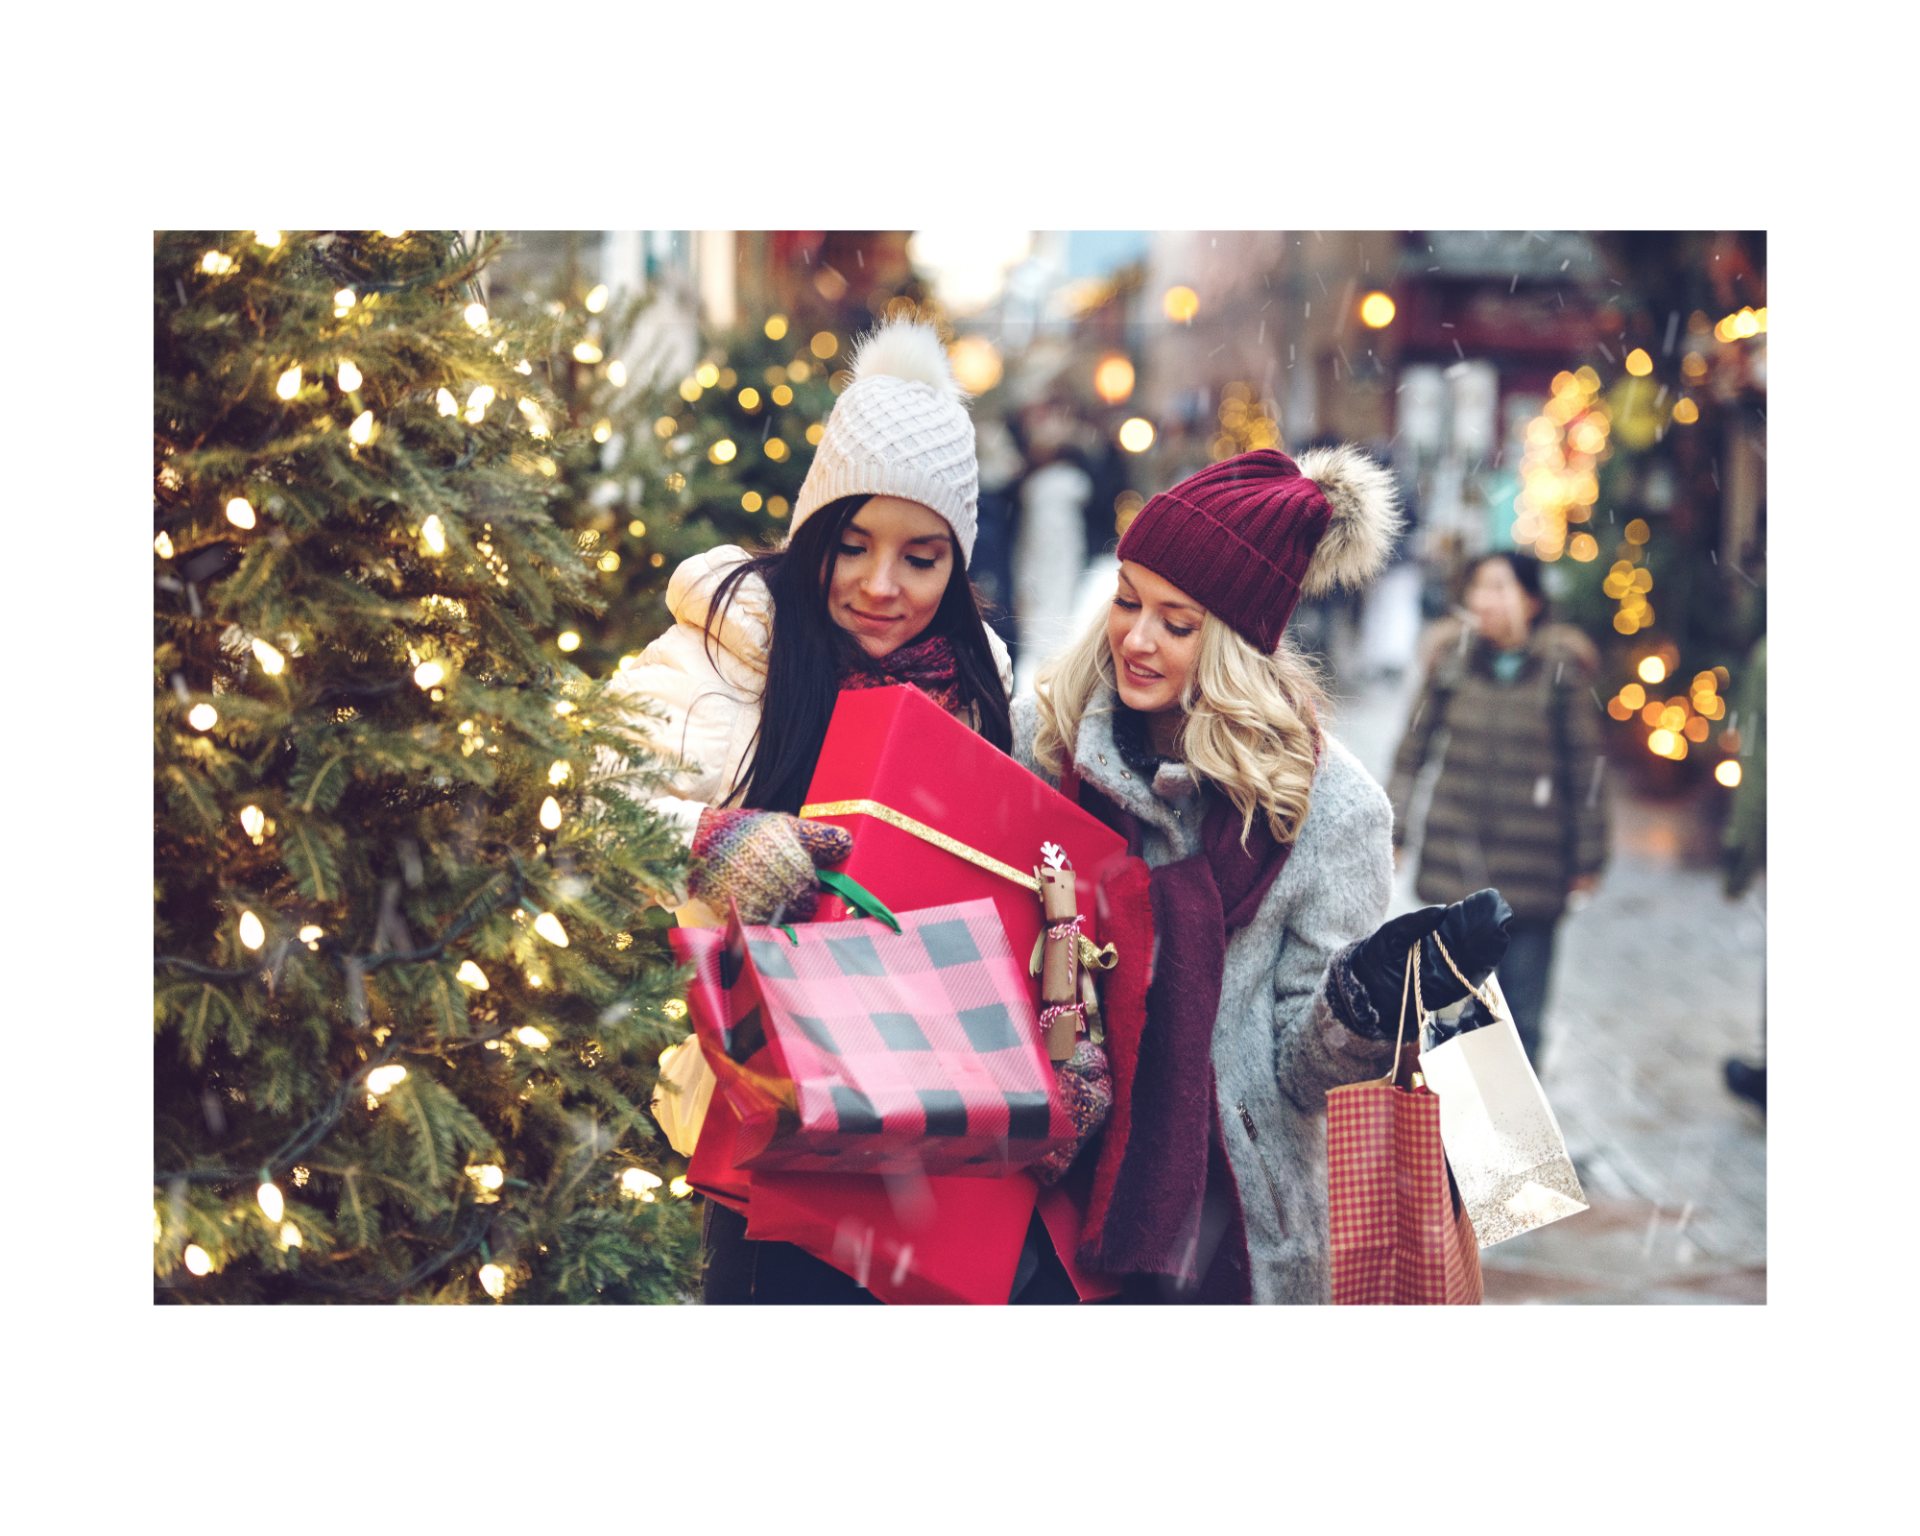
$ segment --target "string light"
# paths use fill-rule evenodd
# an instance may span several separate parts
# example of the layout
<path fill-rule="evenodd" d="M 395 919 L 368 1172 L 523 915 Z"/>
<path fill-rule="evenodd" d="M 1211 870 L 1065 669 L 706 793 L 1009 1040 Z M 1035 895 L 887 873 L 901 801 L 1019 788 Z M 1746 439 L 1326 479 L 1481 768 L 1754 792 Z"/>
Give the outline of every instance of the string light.
<path fill-rule="evenodd" d="M 369 443 L 373 435 L 374 423 L 373 413 L 369 410 L 363 412 L 354 420 L 349 429 L 349 437 L 355 444 L 364 446 Z"/>
<path fill-rule="evenodd" d="M 620 1180 L 622 1191 L 626 1196 L 638 1198 L 645 1202 L 652 1202 L 655 1198 L 652 1191 L 660 1187 L 664 1181 L 660 1176 L 642 1168 L 630 1167 L 623 1172 Z"/>
<path fill-rule="evenodd" d="M 409 231 L 402 229 L 380 230 L 379 233 L 383 236 L 390 239 L 400 239 L 406 235 Z"/>
<path fill-rule="evenodd" d="M 737 454 L 737 449 L 732 440 L 723 438 L 712 445 L 708 454 L 710 461 L 716 464 L 729 463 Z"/>
<path fill-rule="evenodd" d="M 503 1299 L 506 1289 L 506 1273 L 498 1264 L 489 1263 L 482 1266 L 478 1272 L 477 1278 L 484 1291 L 495 1300 Z"/>
<path fill-rule="evenodd" d="M 478 991 L 490 990 L 490 984 L 486 976 L 471 959 L 462 962 L 456 974 L 456 980 Z"/>
<path fill-rule="evenodd" d="M 1396 307 L 1390 296 L 1384 292 L 1376 291 L 1366 295 L 1361 302 L 1359 312 L 1362 322 L 1370 328 L 1381 329 L 1390 324 L 1396 314 Z"/>
<path fill-rule="evenodd" d="M 605 307 L 609 298 L 609 290 L 607 285 L 603 283 L 598 285 L 587 294 L 585 301 L 585 307 L 591 313 L 600 313 Z"/>
<path fill-rule="evenodd" d="M 436 555 L 444 553 L 446 546 L 444 526 L 437 514 L 430 514 L 422 524 L 421 537 L 431 553 Z"/>
<path fill-rule="evenodd" d="M 339 365 L 337 373 L 338 387 L 344 392 L 351 392 L 358 389 L 363 381 L 363 376 L 353 362 L 343 359 Z"/>
<path fill-rule="evenodd" d="M 549 795 L 543 801 L 539 811 L 539 820 L 541 825 L 548 830 L 555 830 L 561 825 L 562 817 L 561 809 L 555 797 Z"/>
<path fill-rule="evenodd" d="M 646 537 L 647 525 L 643 520 L 636 519 L 629 523 L 628 531 L 631 536 L 637 539 Z"/>
<path fill-rule="evenodd" d="M 1721 784 L 1729 788 L 1739 787 L 1742 777 L 1742 769 L 1738 761 L 1730 758 L 1719 763 L 1715 770 L 1715 778 Z"/>
<path fill-rule="evenodd" d="M 504 1171 L 500 1166 L 492 1164 L 467 1166 L 463 1171 L 481 1190 L 492 1191 L 500 1189 L 504 1183 Z"/>
<path fill-rule="evenodd" d="M 407 1077 L 407 1070 L 403 1065 L 393 1064 L 373 1069 L 367 1074 L 366 1085 L 370 1093 L 377 1095 L 386 1093 Z"/>
<path fill-rule="evenodd" d="M 464 419 L 473 424 L 479 424 L 484 418 L 487 407 L 496 397 L 496 393 L 491 386 L 483 384 L 476 387 L 469 395 Z"/>
<path fill-rule="evenodd" d="M 451 392 L 442 386 L 437 392 L 435 398 L 438 411 L 441 416 L 452 416 L 457 414 L 459 410 L 458 402 Z"/>
<path fill-rule="evenodd" d="M 787 317 L 781 314 L 774 314 L 767 319 L 764 326 L 764 333 L 768 339 L 778 341 L 784 338 L 788 329 L 788 322 Z"/>
<path fill-rule="evenodd" d="M 551 1044 L 550 1038 L 540 1030 L 532 1026 L 524 1026 L 514 1031 L 514 1038 L 531 1049 L 546 1050 Z"/>
<path fill-rule="evenodd" d="M 700 365 L 695 371 L 693 376 L 695 381 L 703 390 L 715 387 L 718 383 L 720 375 L 717 367 L 711 361 Z"/>
<path fill-rule="evenodd" d="M 303 1246 L 302 1236 L 297 1226 L 290 1222 L 283 1222 L 280 1231 L 280 1239 L 283 1245 L 288 1248 L 298 1248 Z"/>
<path fill-rule="evenodd" d="M 550 784 L 557 786 L 568 782 L 571 776 L 570 764 L 565 760 L 556 760 L 551 764 L 548 775 Z"/>
<path fill-rule="evenodd" d="M 276 392 L 279 397 L 286 400 L 294 399 L 301 387 L 302 377 L 302 368 L 297 363 L 285 371 L 279 378 L 276 385 Z"/>
<path fill-rule="evenodd" d="M 568 947 L 569 940 L 561 924 L 554 914 L 548 912 L 537 915 L 533 924 L 535 931 L 551 943 L 562 948 Z"/>
<path fill-rule="evenodd" d="M 183 1253 L 183 1261 L 186 1268 L 196 1276 L 205 1276 L 211 1271 L 212 1265 L 211 1260 L 206 1251 L 197 1244 L 189 1243 Z"/>
<path fill-rule="evenodd" d="M 579 634 L 573 631 L 566 631 L 557 637 L 556 645 L 563 651 L 570 652 L 576 649 L 581 642 Z"/>
<path fill-rule="evenodd" d="M 1193 289 L 1183 284 L 1167 289 L 1162 301 L 1163 312 L 1167 318 L 1178 323 L 1188 322 L 1199 309 L 1199 297 Z"/>
<path fill-rule="evenodd" d="M 276 648 L 262 639 L 256 638 L 251 641 L 251 650 L 265 672 L 270 675 L 279 675 L 285 668 L 285 656 Z"/>
<path fill-rule="evenodd" d="M 1645 683 L 1657 685 L 1663 681 L 1667 674 L 1666 662 L 1657 654 L 1645 657 L 1639 664 L 1637 670 L 1639 676 Z"/>
<path fill-rule="evenodd" d="M 430 689 L 441 683 L 445 677 L 445 669 L 437 662 L 429 661 L 421 664 L 414 670 L 413 679 L 421 689 Z"/>
<path fill-rule="evenodd" d="M 1653 362 L 1648 352 L 1642 348 L 1635 348 L 1625 357 L 1624 366 L 1629 374 L 1636 377 L 1648 376 L 1653 370 Z"/>
<path fill-rule="evenodd" d="M 1118 434 L 1119 445 L 1128 452 L 1137 453 L 1145 452 L 1154 442 L 1154 430 L 1150 422 L 1140 417 L 1134 417 L 1123 423 Z"/>
<path fill-rule="evenodd" d="M 234 264 L 231 258 L 218 251 L 207 251 L 203 257 L 201 263 L 203 270 L 211 274 L 220 275 L 230 271 Z"/>
<path fill-rule="evenodd" d="M 317 952 L 319 939 L 324 936 L 324 930 L 317 925 L 308 924 L 302 927 L 298 932 L 299 939 L 308 945 L 309 949 Z"/>
<path fill-rule="evenodd" d="M 612 432 L 612 425 L 610 419 L 603 418 L 594 425 L 592 436 L 594 441 L 604 444 L 611 440 Z"/>
<path fill-rule="evenodd" d="M 692 1192 L 691 1186 L 685 1175 L 677 1176 L 671 1180 L 668 1187 L 675 1198 L 684 1199 L 689 1197 Z"/>
<path fill-rule="evenodd" d="M 284 1200 L 281 1192 L 273 1182 L 262 1182 L 257 1191 L 257 1199 L 261 1209 L 270 1222 L 280 1222 L 284 1215 Z"/>
<path fill-rule="evenodd" d="M 257 516 L 249 501 L 244 498 L 237 497 L 230 500 L 225 507 L 225 515 L 230 523 L 242 529 L 250 529 L 256 526 Z"/>
<path fill-rule="evenodd" d="M 518 407 L 524 416 L 528 419 L 532 433 L 537 438 L 543 438 L 549 435 L 549 429 L 545 416 L 538 404 L 530 398 L 522 397 L 518 403 Z"/>
<path fill-rule="evenodd" d="M 282 242 L 282 235 L 280 230 L 255 230 L 254 235 L 255 244 L 268 248 L 277 248 Z"/>
<path fill-rule="evenodd" d="M 171 559 L 174 554 L 174 547 L 167 533 L 163 531 L 157 535 L 154 541 L 154 549 L 161 559 Z"/>
<path fill-rule="evenodd" d="M 616 388 L 623 388 L 627 382 L 627 369 L 622 361 L 616 359 L 608 364 L 607 373 L 608 381 Z"/>
<path fill-rule="evenodd" d="M 211 729 L 218 719 L 217 712 L 211 704 L 201 703 L 194 706 L 188 713 L 188 723 L 196 729 L 204 732 Z"/>
<path fill-rule="evenodd" d="M 463 317 L 468 325 L 476 331 L 483 331 L 488 323 L 488 312 L 485 306 L 477 301 L 468 305 L 463 312 Z"/>
<path fill-rule="evenodd" d="M 601 349 L 592 342 L 583 340 L 573 347 L 573 356 L 578 362 L 591 365 L 602 361 L 604 355 Z"/>
<path fill-rule="evenodd" d="M 243 911 L 238 922 L 238 936 L 245 947 L 250 950 L 259 950 L 265 941 L 265 931 L 258 917 L 250 911 Z"/>
<path fill-rule="evenodd" d="M 239 819 L 244 830 L 251 840 L 257 845 L 262 843 L 266 821 L 264 814 L 259 806 L 251 804 L 244 807 L 239 814 Z"/>

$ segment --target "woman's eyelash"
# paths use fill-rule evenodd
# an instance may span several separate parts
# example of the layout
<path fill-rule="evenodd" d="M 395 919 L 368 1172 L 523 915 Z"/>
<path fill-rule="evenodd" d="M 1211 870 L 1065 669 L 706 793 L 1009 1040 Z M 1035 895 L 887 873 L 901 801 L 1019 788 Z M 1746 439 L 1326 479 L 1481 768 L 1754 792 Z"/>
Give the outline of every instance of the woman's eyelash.
<path fill-rule="evenodd" d="M 930 570 L 937 564 L 936 559 L 908 556 L 907 561 L 910 566 L 922 570 Z"/>
<path fill-rule="evenodd" d="M 1193 633 L 1192 628 L 1181 628 L 1167 623 L 1166 627 L 1169 633 L 1177 637 L 1185 637 Z"/>
<path fill-rule="evenodd" d="M 1116 597 L 1113 606 L 1130 611 L 1137 609 L 1139 605 L 1137 601 Z"/>
<path fill-rule="evenodd" d="M 864 547 L 841 543 L 839 547 L 839 553 L 853 556 L 862 555 L 867 552 Z"/>

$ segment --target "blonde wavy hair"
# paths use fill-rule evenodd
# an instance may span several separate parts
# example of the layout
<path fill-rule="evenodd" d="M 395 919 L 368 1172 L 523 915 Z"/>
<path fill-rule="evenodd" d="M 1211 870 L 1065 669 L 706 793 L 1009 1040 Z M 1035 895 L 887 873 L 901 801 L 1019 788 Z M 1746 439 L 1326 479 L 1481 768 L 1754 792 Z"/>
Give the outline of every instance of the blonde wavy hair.
<path fill-rule="evenodd" d="M 1243 818 L 1242 843 L 1244 848 L 1257 815 L 1263 815 L 1275 840 L 1291 844 L 1306 819 L 1320 740 L 1318 717 L 1326 698 L 1310 663 L 1283 644 L 1271 655 L 1261 653 L 1224 622 L 1209 613 L 1202 621 L 1198 659 L 1183 691 L 1182 754 L 1191 771 L 1223 792 Z M 1102 684 L 1115 690 L 1114 664 L 1107 638 L 1107 616 L 1104 612 L 1076 642 L 1041 667 L 1034 682 L 1039 715 L 1034 749 L 1038 760 L 1052 775 L 1061 774 L 1083 717 Z"/>

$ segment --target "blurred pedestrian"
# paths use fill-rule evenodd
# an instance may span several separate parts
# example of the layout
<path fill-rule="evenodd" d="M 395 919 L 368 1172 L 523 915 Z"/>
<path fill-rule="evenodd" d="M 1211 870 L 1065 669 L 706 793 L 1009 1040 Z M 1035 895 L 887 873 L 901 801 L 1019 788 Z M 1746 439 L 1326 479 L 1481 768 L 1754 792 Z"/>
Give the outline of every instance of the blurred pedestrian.
<path fill-rule="evenodd" d="M 1558 925 L 1572 895 L 1592 892 L 1609 853 L 1599 721 L 1588 690 L 1600 658 L 1588 638 L 1572 626 L 1540 622 L 1548 611 L 1539 559 L 1524 553 L 1493 553 L 1476 558 L 1466 570 L 1465 610 L 1437 624 L 1425 678 L 1396 757 L 1390 782 L 1396 863 L 1403 847 L 1416 780 L 1435 757 L 1440 761 L 1420 847 L 1416 894 L 1425 902 L 1452 902 L 1486 886 L 1498 887 L 1516 914 L 1499 978 L 1530 1061 L 1537 1058 Z"/>
<path fill-rule="evenodd" d="M 1726 895 L 1732 900 L 1744 896 L 1766 863 L 1766 640 L 1763 635 L 1754 647 L 1734 697 L 1728 727 L 1739 734 L 1738 760 L 1742 775 L 1734 793 L 1723 838 Z M 1766 1006 L 1763 946 L 1760 1045 L 1760 1059 L 1757 1065 L 1733 1057 L 1725 1063 L 1725 1079 L 1731 1092 L 1766 1110 Z"/>
<path fill-rule="evenodd" d="M 1026 412 L 1027 458 L 1035 466 L 1021 485 L 1018 529 L 1014 547 L 1013 583 L 1019 638 L 1015 669 L 1015 693 L 1027 690 L 1042 659 L 1062 647 L 1071 637 L 1076 595 L 1088 555 L 1085 516 L 1094 481 L 1080 462 L 1074 442 L 1076 422 L 1065 406 L 1045 401 Z"/>

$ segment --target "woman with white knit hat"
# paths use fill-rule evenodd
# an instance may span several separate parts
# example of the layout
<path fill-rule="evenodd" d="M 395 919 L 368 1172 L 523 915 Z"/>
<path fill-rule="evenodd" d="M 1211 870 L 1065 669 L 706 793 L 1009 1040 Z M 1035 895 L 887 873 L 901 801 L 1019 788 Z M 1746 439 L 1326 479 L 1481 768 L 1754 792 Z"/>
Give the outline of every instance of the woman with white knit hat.
<path fill-rule="evenodd" d="M 731 897 L 750 924 L 805 919 L 818 899 L 815 866 L 836 863 L 850 851 L 847 832 L 798 818 L 840 689 L 915 684 L 1003 751 L 1011 748 L 1009 657 L 984 623 L 966 574 L 976 535 L 977 472 L 973 427 L 937 333 L 929 326 L 898 319 L 881 326 L 857 348 L 851 383 L 836 401 L 798 497 L 786 546 L 757 556 L 727 545 L 682 562 L 668 586 L 667 603 L 676 621 L 618 681 L 622 690 L 653 709 L 630 715 L 632 726 L 686 766 L 652 804 L 678 825 L 692 855 L 683 925 L 715 925 Z M 742 1218 L 709 1202 L 704 1231 L 706 1299 L 710 1302 L 864 1302 L 872 1296 L 841 1273 L 790 1244 L 748 1242 Z"/>

